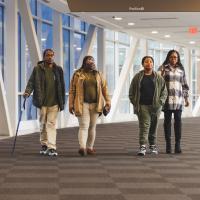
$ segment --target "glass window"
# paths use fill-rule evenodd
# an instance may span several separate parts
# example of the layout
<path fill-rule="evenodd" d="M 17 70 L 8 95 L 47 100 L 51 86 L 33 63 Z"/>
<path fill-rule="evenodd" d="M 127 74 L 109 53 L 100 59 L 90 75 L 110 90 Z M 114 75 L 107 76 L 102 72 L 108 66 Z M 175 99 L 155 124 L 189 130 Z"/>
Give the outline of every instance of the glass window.
<path fill-rule="evenodd" d="M 41 12 L 42 19 L 50 21 L 54 20 L 53 19 L 53 10 L 49 7 L 43 4 L 40 4 Z"/>
<path fill-rule="evenodd" d="M 74 46 L 73 44 L 74 49 L 74 53 L 75 63 L 74 61 L 75 65 L 75 68 L 77 68 L 78 62 L 80 55 L 84 42 L 85 36 L 83 34 L 75 33 L 74 34 Z M 79 65 L 78 67 L 80 67 Z"/>
<path fill-rule="evenodd" d="M 160 49 L 160 43 L 156 41 L 150 40 L 148 40 L 148 49 Z"/>
<path fill-rule="evenodd" d="M 19 34 L 18 40 L 18 44 L 20 51 L 18 59 L 19 64 L 18 75 L 18 92 L 21 93 L 23 93 L 25 89 L 27 83 L 30 77 L 34 66 L 33 65 L 31 62 L 30 57 L 30 55 L 24 32 L 23 31 L 21 22 L 20 15 L 18 15 L 18 25 L 19 23 L 18 30 L 18 36 Z M 31 96 L 27 99 L 26 108 L 26 112 L 23 113 L 23 120 L 33 120 L 37 119 L 37 111 L 36 107 L 33 106 L 32 101 L 32 96 Z M 19 99 L 18 104 L 19 110 L 18 114 L 19 114 L 22 107 L 23 101 L 24 101 L 22 95 L 20 94 L 18 96 Z"/>
<path fill-rule="evenodd" d="M 0 70 L 2 73 L 3 78 L 4 76 L 4 10 L 2 6 L 0 6 Z"/>
<path fill-rule="evenodd" d="M 136 55 L 135 55 L 133 68 L 134 74 L 138 73 L 142 68 L 141 59 L 142 61 L 142 56 L 141 49 L 137 49 L 136 51 Z"/>
<path fill-rule="evenodd" d="M 118 46 L 118 50 L 119 56 L 118 54 L 119 64 L 119 76 L 120 74 L 120 73 L 124 64 L 125 60 L 127 56 L 127 54 L 129 47 L 128 47 L 124 45 L 119 44 L 121 45 Z"/>
<path fill-rule="evenodd" d="M 114 42 L 108 42 L 107 40 L 106 45 L 106 50 L 105 54 L 106 56 L 105 60 L 106 70 L 106 77 L 108 85 L 110 95 L 111 94 L 113 94 L 115 86 L 115 47 Z"/>
<path fill-rule="evenodd" d="M 62 25 L 68 27 L 70 26 L 70 17 L 68 15 L 62 14 Z"/>
<path fill-rule="evenodd" d="M 46 23 L 42 23 L 42 35 L 41 39 L 42 45 L 42 51 L 43 51 L 47 48 L 53 48 L 53 27 L 50 25 Z"/>
<path fill-rule="evenodd" d="M 123 89 L 122 92 L 119 105 L 119 112 L 122 113 L 126 114 L 130 113 L 130 102 L 128 94 L 129 94 L 130 80 L 130 79 L 128 76 Z"/>
<path fill-rule="evenodd" d="M 106 39 L 106 40 L 110 40 L 114 41 L 115 37 L 115 35 L 114 31 L 106 30 L 105 29 Z"/>
<path fill-rule="evenodd" d="M 118 33 L 118 41 L 121 43 L 128 44 L 129 46 L 130 42 L 130 38 L 127 34 L 123 33 Z"/>
<path fill-rule="evenodd" d="M 64 72 L 65 84 L 66 92 L 70 91 L 69 90 L 70 76 L 70 44 L 69 46 L 70 42 L 69 43 L 70 39 L 70 34 L 69 30 L 65 30 L 64 28 L 63 33 L 63 66 Z"/>
<path fill-rule="evenodd" d="M 29 0 L 30 7 L 32 15 L 37 16 L 37 1 L 35 0 Z"/>
<path fill-rule="evenodd" d="M 76 30 L 85 31 L 85 23 L 80 20 L 76 18 L 74 18 L 74 29 Z"/>
<path fill-rule="evenodd" d="M 30 96 L 26 101 L 26 110 L 27 111 L 23 112 L 22 118 L 23 122 L 25 120 L 36 120 L 37 118 L 37 110 L 35 106 L 33 105 L 32 100 L 32 96 Z M 19 95 L 18 98 L 18 111 L 19 115 L 21 111 L 23 105 L 24 99 L 22 95 Z"/>

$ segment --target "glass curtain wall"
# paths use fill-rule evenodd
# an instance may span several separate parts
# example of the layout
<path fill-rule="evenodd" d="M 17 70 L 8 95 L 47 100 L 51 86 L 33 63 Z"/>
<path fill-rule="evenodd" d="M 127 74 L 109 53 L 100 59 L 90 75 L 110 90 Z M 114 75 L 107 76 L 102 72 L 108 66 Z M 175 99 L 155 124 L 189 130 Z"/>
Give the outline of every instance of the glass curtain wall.
<path fill-rule="evenodd" d="M 4 3 L 0 2 L 0 71 L 2 74 L 3 79 L 4 77 Z"/>
<path fill-rule="evenodd" d="M 190 53 L 191 55 L 191 87 L 190 89 L 192 93 L 191 99 L 192 103 L 191 101 L 192 105 L 192 108 L 194 108 L 196 102 L 199 96 L 197 92 L 197 73 L 198 57 L 197 53 L 193 48 L 193 51 L 192 49 Z"/>
<path fill-rule="evenodd" d="M 63 39 L 63 69 L 65 78 L 66 94 L 66 99 L 67 99 L 69 87 L 70 79 L 70 75 L 73 70 L 77 64 L 85 39 L 85 34 L 86 36 L 88 30 L 89 24 L 86 23 L 75 18 L 61 13 L 62 17 Z M 47 48 L 53 48 L 53 18 L 54 10 L 39 1 L 35 0 L 29 0 L 29 3 L 39 43 L 42 51 Z M 22 95 L 24 91 L 25 87 L 34 67 L 35 63 L 31 63 L 29 51 L 29 48 L 26 42 L 26 38 L 23 30 L 23 26 L 21 22 L 20 14 L 18 14 L 18 33 L 19 31 L 18 45 L 20 50 L 19 57 L 19 68 L 18 87 L 19 109 L 20 109 L 22 105 L 23 101 Z M 32 97 L 27 98 L 27 109 L 26 113 L 23 117 L 23 120 L 33 120 L 37 119 L 37 112 L 36 108 L 32 104 Z M 75 60 L 69 60 L 72 56 Z M 69 50 L 73 48 L 73 51 Z M 0 39 L 1 41 L 1 34 Z"/>

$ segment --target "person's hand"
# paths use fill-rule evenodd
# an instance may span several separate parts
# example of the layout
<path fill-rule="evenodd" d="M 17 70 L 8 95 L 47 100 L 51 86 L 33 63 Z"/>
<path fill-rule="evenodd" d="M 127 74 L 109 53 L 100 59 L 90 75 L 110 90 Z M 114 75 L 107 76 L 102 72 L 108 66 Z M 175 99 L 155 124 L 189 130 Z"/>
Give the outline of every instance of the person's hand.
<path fill-rule="evenodd" d="M 106 111 L 109 112 L 111 108 L 111 105 L 107 103 L 105 106 Z"/>
<path fill-rule="evenodd" d="M 185 99 L 185 107 L 188 107 L 189 106 L 189 102 L 188 99 Z"/>
<path fill-rule="evenodd" d="M 73 116 L 74 113 L 74 109 L 75 108 L 71 107 L 70 106 L 69 111 Z"/>
<path fill-rule="evenodd" d="M 29 94 L 26 92 L 24 92 L 23 97 L 25 98 L 29 97 Z"/>

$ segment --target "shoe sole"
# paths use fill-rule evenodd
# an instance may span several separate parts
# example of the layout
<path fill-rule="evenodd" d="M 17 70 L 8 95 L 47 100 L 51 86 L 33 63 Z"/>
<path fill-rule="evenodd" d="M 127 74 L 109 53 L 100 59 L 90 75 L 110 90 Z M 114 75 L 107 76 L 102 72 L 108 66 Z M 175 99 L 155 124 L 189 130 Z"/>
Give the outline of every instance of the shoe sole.
<path fill-rule="evenodd" d="M 47 153 L 42 151 L 40 151 L 40 155 L 47 155 Z"/>
<path fill-rule="evenodd" d="M 145 153 L 139 153 L 136 155 L 141 156 L 145 156 Z"/>

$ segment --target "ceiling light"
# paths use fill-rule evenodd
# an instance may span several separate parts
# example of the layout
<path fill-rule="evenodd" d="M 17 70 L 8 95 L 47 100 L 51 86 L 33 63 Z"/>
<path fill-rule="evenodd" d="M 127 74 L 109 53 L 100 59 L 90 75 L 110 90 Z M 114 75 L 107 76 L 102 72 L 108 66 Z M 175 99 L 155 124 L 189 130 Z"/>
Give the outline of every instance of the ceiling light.
<path fill-rule="evenodd" d="M 150 33 L 154 34 L 158 34 L 158 31 L 153 31 Z"/>
<path fill-rule="evenodd" d="M 197 42 L 193 41 L 188 42 L 191 44 L 195 44 Z"/>
<path fill-rule="evenodd" d="M 46 41 L 46 38 L 41 38 L 41 41 Z"/>
<path fill-rule="evenodd" d="M 122 20 L 122 17 L 118 17 L 114 16 L 112 18 L 119 21 Z"/>
<path fill-rule="evenodd" d="M 136 24 L 132 22 L 129 22 L 128 25 L 130 26 L 134 26 Z"/>
<path fill-rule="evenodd" d="M 164 35 L 165 38 L 169 38 L 172 37 L 168 34 Z"/>

